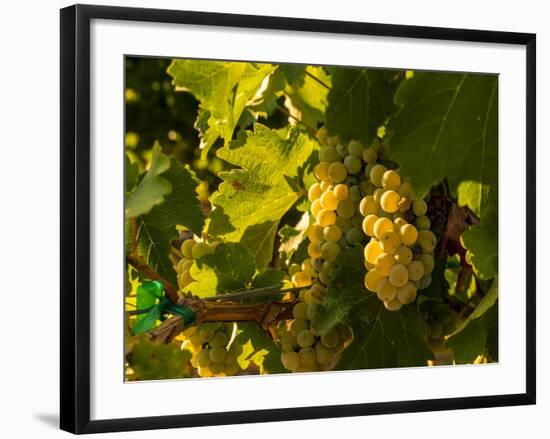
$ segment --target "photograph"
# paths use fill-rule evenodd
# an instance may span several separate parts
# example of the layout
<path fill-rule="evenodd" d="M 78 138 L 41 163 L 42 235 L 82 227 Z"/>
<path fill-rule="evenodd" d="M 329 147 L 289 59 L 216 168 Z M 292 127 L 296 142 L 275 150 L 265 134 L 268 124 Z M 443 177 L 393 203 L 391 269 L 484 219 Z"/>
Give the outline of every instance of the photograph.
<path fill-rule="evenodd" d="M 124 175 L 125 278 L 118 293 L 125 302 L 125 347 L 123 367 L 125 382 L 375 369 L 468 365 L 476 367 L 499 362 L 498 277 L 498 120 L 499 74 L 472 72 L 427 71 L 390 68 L 203 59 L 124 56 Z"/>

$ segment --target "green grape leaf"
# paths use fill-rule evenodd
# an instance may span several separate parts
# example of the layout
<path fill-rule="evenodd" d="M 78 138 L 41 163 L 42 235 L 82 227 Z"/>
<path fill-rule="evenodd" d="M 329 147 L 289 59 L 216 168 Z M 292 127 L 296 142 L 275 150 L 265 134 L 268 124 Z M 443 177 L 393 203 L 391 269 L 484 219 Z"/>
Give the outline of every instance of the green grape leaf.
<path fill-rule="evenodd" d="M 132 162 L 128 155 L 125 153 L 125 173 L 126 191 L 132 191 L 138 183 L 139 173 L 139 166 L 137 162 Z"/>
<path fill-rule="evenodd" d="M 228 172 L 223 172 L 219 174 L 223 181 L 212 198 L 213 209 L 209 215 L 208 226 L 208 234 L 225 242 L 239 242 L 253 254 L 258 271 L 263 271 L 272 259 L 274 241 L 280 220 L 283 216 L 305 192 L 305 188 L 300 187 L 298 179 L 299 168 L 304 164 L 311 154 L 317 142 L 295 128 L 288 130 L 272 130 L 260 124 L 256 124 L 253 131 L 239 132 L 239 138 L 217 151 L 218 157 L 237 167 Z"/>
<path fill-rule="evenodd" d="M 195 234 L 200 235 L 204 222 L 204 217 L 196 191 L 199 183 L 194 174 L 189 168 L 178 163 L 176 159 L 172 158 L 170 167 L 162 176 L 171 183 L 173 189 L 161 205 L 155 206 L 150 213 L 140 216 L 136 219 L 137 229 L 137 253 L 145 259 L 149 265 L 172 284 L 177 285 L 176 275 L 169 257 L 171 246 L 171 240 L 179 236 L 175 225 L 182 225 L 192 230 Z"/>
<path fill-rule="evenodd" d="M 230 141 L 244 109 L 260 90 L 265 79 L 274 71 L 275 67 L 268 64 L 263 64 L 239 62 L 226 62 L 199 60 L 184 60 L 173 60 L 166 72 L 173 78 L 173 84 L 177 90 L 191 92 L 199 101 L 202 109 L 208 111 L 210 115 L 206 124 L 208 128 L 204 131 L 201 144 L 203 160 L 206 156 L 209 149 L 218 137 L 222 137 L 226 143 Z M 201 121 L 201 127 L 205 127 L 204 121 Z"/>
<path fill-rule="evenodd" d="M 363 258 L 363 253 L 359 245 L 353 248 L 346 249 L 339 254 L 336 259 L 335 270 L 329 284 L 328 289 L 322 304 L 318 308 L 315 318 L 312 323 L 313 326 L 319 333 L 324 334 L 338 322 L 347 322 L 351 311 L 354 307 L 374 295 L 364 288 L 364 277 L 366 273 Z"/>
<path fill-rule="evenodd" d="M 395 103 L 401 108 L 389 123 L 392 156 L 400 165 L 401 176 L 409 179 L 417 196 L 424 197 L 433 186 L 447 177 L 452 193 L 460 193 L 461 201 L 479 214 L 483 205 L 496 204 L 498 137 L 498 77 L 494 75 L 464 74 L 437 72 L 415 72 L 414 77 L 402 82 L 395 95 Z"/>
<path fill-rule="evenodd" d="M 486 280 L 495 277 L 498 273 L 498 220 L 496 210 L 490 208 L 481 219 L 481 224 L 472 226 L 462 234 L 461 238 L 462 244 L 467 250 L 466 259 L 472 266 L 477 277 Z"/>
<path fill-rule="evenodd" d="M 283 254 L 288 258 L 292 257 L 293 253 L 297 250 L 300 244 L 306 237 L 307 230 L 310 223 L 309 213 L 304 212 L 295 227 L 291 227 L 287 225 L 283 226 L 279 231 L 280 241 L 279 252 Z"/>
<path fill-rule="evenodd" d="M 258 366 L 261 374 L 271 374 L 288 372 L 283 366 L 280 359 L 282 351 L 280 346 L 276 344 L 269 336 L 267 332 L 261 328 L 256 323 L 250 322 L 238 322 L 238 331 L 233 343 L 243 346 L 243 352 L 238 359 L 240 366 L 244 369 L 248 368 L 251 362 Z"/>
<path fill-rule="evenodd" d="M 393 93 L 386 71 L 366 68 L 357 68 L 329 67 L 328 71 L 332 80 L 332 86 L 328 96 L 328 105 L 326 111 L 327 128 L 330 135 L 339 135 L 342 140 L 346 142 L 352 139 L 358 139 L 366 145 L 371 143 L 379 128 L 394 111 L 396 107 L 393 102 Z"/>
<path fill-rule="evenodd" d="M 170 168 L 170 158 L 161 152 L 161 146 L 156 142 L 152 151 L 151 165 L 138 185 L 134 188 L 135 189 L 126 195 L 125 215 L 128 220 L 150 212 L 153 207 L 162 203 L 167 195 L 173 190 L 169 180 L 159 176 Z M 130 164 L 127 170 L 130 174 L 131 179 L 135 170 Z"/>
<path fill-rule="evenodd" d="M 446 345 L 453 351 L 455 362 L 459 364 L 470 363 L 479 355 L 489 353 L 495 358 L 498 358 L 498 348 L 497 344 L 498 338 L 498 308 L 498 282 L 495 278 L 489 290 L 469 317 L 459 325 L 457 329 L 447 337 Z"/>
<path fill-rule="evenodd" d="M 218 244 L 215 252 L 195 259 L 190 271 L 191 277 L 196 280 L 190 283 L 185 289 L 200 297 L 207 297 L 228 292 L 246 289 L 250 284 L 255 272 L 254 259 L 248 250 L 242 245 L 238 243 Z"/>
<path fill-rule="evenodd" d="M 286 273 L 282 271 L 273 269 L 267 269 L 267 270 L 255 276 L 252 283 L 252 287 L 254 288 L 275 287 L 279 288 L 283 287 L 285 279 Z"/>
<path fill-rule="evenodd" d="M 341 359 L 337 365 L 338 369 L 358 369 L 425 366 L 428 360 L 433 359 L 433 354 L 427 345 L 426 334 L 426 325 L 419 312 L 416 305 L 407 305 L 394 312 L 386 310 L 383 303 L 373 294 L 364 301 L 354 308 L 350 323 L 354 334 L 354 338 L 351 344 L 343 353 Z"/>
<path fill-rule="evenodd" d="M 145 335 L 141 335 L 132 340 L 132 347 L 131 351 L 127 356 L 128 365 L 134 373 L 129 374 L 127 369 L 127 380 L 132 381 L 137 381 L 184 378 L 190 376 L 189 362 L 191 358 L 191 354 L 189 351 L 180 349 L 180 347 L 174 343 L 166 344 L 156 344 L 150 341 Z"/>

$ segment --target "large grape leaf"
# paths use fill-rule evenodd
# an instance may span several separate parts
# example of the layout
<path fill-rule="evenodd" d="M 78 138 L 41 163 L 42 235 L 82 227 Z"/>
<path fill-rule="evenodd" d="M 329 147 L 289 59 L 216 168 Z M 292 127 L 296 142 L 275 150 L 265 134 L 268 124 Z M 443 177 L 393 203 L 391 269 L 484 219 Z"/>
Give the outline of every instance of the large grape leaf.
<path fill-rule="evenodd" d="M 250 286 L 250 283 L 255 272 L 254 259 L 248 250 L 240 244 L 236 243 L 230 243 L 226 244 L 221 244 L 216 248 L 215 252 L 195 259 L 190 272 L 191 276 L 196 280 L 186 287 L 185 291 L 190 291 L 195 295 L 201 297 L 206 297 L 218 294 L 245 289 Z"/>
<path fill-rule="evenodd" d="M 150 212 L 153 207 L 162 203 L 165 196 L 172 191 L 172 186 L 168 180 L 160 176 L 171 167 L 170 158 L 161 152 L 161 146 L 156 142 L 152 150 L 152 156 L 151 163 L 149 168 L 139 183 L 126 195 L 125 211 L 125 215 L 127 219 L 133 218 Z M 127 158 L 126 167 L 127 165 L 126 173 L 127 185 L 132 180 L 136 179 L 136 164 L 132 165 Z"/>
<path fill-rule="evenodd" d="M 275 67 L 268 64 L 181 59 L 183 60 L 173 60 L 167 71 L 173 78 L 173 84 L 177 90 L 191 92 L 200 102 L 201 108 L 209 113 L 207 124 L 208 128 L 204 130 L 201 145 L 203 157 L 204 159 L 209 149 L 217 138 L 221 137 L 227 142 L 232 139 L 233 132 L 247 104 L 258 92 L 267 76 L 273 72 Z"/>
<path fill-rule="evenodd" d="M 432 186 L 447 177 L 451 190 L 456 194 L 461 183 L 461 200 L 479 214 L 482 206 L 495 202 L 498 166 L 497 160 L 498 148 L 498 77 L 493 75 L 445 73 L 441 72 L 415 72 L 414 77 L 402 82 L 395 95 L 395 102 L 401 108 L 388 124 L 391 134 L 391 155 L 400 165 L 400 173 L 410 180 L 416 195 L 423 198 Z"/>
<path fill-rule="evenodd" d="M 472 313 L 448 338 L 446 342 L 447 346 L 453 351 L 455 362 L 460 364 L 472 362 L 479 355 L 489 353 L 496 359 L 498 355 L 498 336 L 496 336 L 498 329 L 498 283 L 496 278 L 492 284 L 490 289 Z"/>
<path fill-rule="evenodd" d="M 498 274 L 498 221 L 496 211 L 491 209 L 482 217 L 481 224 L 472 226 L 462 234 L 461 239 L 462 244 L 467 250 L 466 259 L 473 267 L 476 276 L 482 279 L 490 279 L 494 277 Z"/>
<path fill-rule="evenodd" d="M 238 360 L 242 368 L 247 369 L 251 362 L 258 366 L 261 374 L 271 374 L 288 372 L 283 366 L 280 359 L 282 351 L 280 346 L 275 343 L 269 336 L 267 332 L 261 328 L 256 323 L 250 322 L 238 322 L 238 331 L 233 343 L 243 346 L 243 351 Z"/>
<path fill-rule="evenodd" d="M 306 161 L 311 154 L 317 142 L 294 128 L 287 130 L 272 130 L 260 124 L 256 124 L 253 131 L 240 132 L 237 140 L 218 150 L 216 155 L 238 168 L 219 174 L 223 181 L 212 198 L 213 209 L 209 217 L 208 234 L 227 242 L 241 242 L 254 256 L 257 269 L 262 272 L 272 258 L 274 240 L 280 219 L 305 192 L 298 180 L 299 169 Z"/>
<path fill-rule="evenodd" d="M 395 110 L 395 106 L 393 102 L 393 91 L 386 71 L 382 70 L 361 68 L 328 67 L 328 71 L 332 81 L 331 89 L 328 95 L 328 105 L 326 111 L 327 128 L 330 135 L 339 135 L 344 142 L 353 139 L 361 140 L 364 144 L 370 144 L 378 129 Z"/>
<path fill-rule="evenodd" d="M 163 178 L 170 182 L 173 191 L 166 196 L 163 203 L 154 207 L 149 214 L 139 216 L 136 220 L 137 232 L 137 247 L 138 255 L 144 257 L 148 264 L 167 280 L 176 285 L 176 275 L 169 257 L 171 245 L 171 240 L 177 237 L 176 225 L 182 225 L 192 230 L 195 234 L 200 235 L 204 222 L 204 218 L 197 195 L 196 190 L 199 183 L 194 174 L 189 168 L 178 163 L 176 159 L 172 158 L 170 168 L 163 174 Z"/>
<path fill-rule="evenodd" d="M 337 267 L 330 282 L 328 291 L 313 323 L 314 328 L 322 333 L 338 322 L 345 322 L 352 327 L 354 334 L 353 342 L 344 352 L 337 369 L 358 369 L 392 367 L 423 366 L 433 356 L 427 345 L 425 324 L 415 304 L 404 306 L 397 312 L 387 311 L 376 295 L 367 291 L 363 283 L 365 272 L 361 248 L 358 246 L 341 252 L 336 261 Z"/>

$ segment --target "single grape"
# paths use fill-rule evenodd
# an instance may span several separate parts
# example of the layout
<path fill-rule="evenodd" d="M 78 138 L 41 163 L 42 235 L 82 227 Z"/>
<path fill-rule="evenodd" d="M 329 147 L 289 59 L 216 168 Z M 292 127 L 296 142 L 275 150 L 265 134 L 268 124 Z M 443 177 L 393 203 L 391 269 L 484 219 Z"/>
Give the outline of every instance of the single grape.
<path fill-rule="evenodd" d="M 308 198 L 310 202 L 312 202 L 320 198 L 322 191 L 319 183 L 315 183 L 309 188 L 308 193 Z"/>
<path fill-rule="evenodd" d="M 227 337 L 225 333 L 220 331 L 217 331 L 209 342 L 210 347 L 225 347 L 228 341 Z"/>
<path fill-rule="evenodd" d="M 397 298 L 399 302 L 405 305 L 412 303 L 416 298 L 417 293 L 416 292 L 416 287 L 409 281 L 407 284 L 401 287 L 397 288 Z"/>
<path fill-rule="evenodd" d="M 186 270 L 178 276 L 178 282 L 181 288 L 184 288 L 191 283 L 195 281 L 195 280 L 191 275 L 189 270 Z"/>
<path fill-rule="evenodd" d="M 280 339 L 281 343 L 285 344 L 289 344 L 293 346 L 293 348 L 296 348 L 297 347 L 296 336 L 294 336 L 291 332 L 287 332 L 281 336 Z"/>
<path fill-rule="evenodd" d="M 306 329 L 309 329 L 309 321 L 307 320 L 300 319 L 296 319 L 292 321 L 290 330 L 293 335 L 297 337 L 300 332 Z M 307 311 L 307 303 L 306 305 L 306 313 Z"/>
<path fill-rule="evenodd" d="M 398 204 L 400 197 L 398 193 L 392 190 L 386 190 L 382 195 L 380 199 L 380 204 L 382 208 L 385 212 L 392 213 L 398 211 Z"/>
<path fill-rule="evenodd" d="M 306 287 L 310 285 L 311 285 L 311 278 L 310 274 L 303 271 L 302 271 L 295 273 L 292 277 L 292 282 L 295 287 Z"/>
<path fill-rule="evenodd" d="M 360 158 L 354 155 L 349 155 L 344 158 L 344 164 L 349 174 L 355 174 L 359 173 L 362 167 L 362 162 Z"/>
<path fill-rule="evenodd" d="M 360 190 L 362 196 L 365 196 L 373 193 L 374 189 L 373 190 L 374 187 L 370 181 L 365 179 L 366 180 L 361 180 L 359 184 Z"/>
<path fill-rule="evenodd" d="M 378 255 L 382 253 L 383 250 L 381 248 L 379 242 L 375 240 L 372 240 L 365 246 L 364 253 L 365 260 L 371 264 L 374 264 Z"/>
<path fill-rule="evenodd" d="M 382 186 L 382 178 L 387 169 L 386 168 L 385 166 L 380 164 L 375 164 L 370 171 L 370 175 L 369 176 L 371 181 L 375 186 L 380 187 Z"/>
<path fill-rule="evenodd" d="M 349 200 L 355 203 L 359 202 L 360 201 L 362 196 L 361 191 L 359 186 L 355 185 L 350 187 L 349 188 Z"/>
<path fill-rule="evenodd" d="M 319 129 L 316 134 L 316 137 L 321 144 L 326 144 L 327 142 L 327 130 L 324 126 L 320 128 Z"/>
<path fill-rule="evenodd" d="M 340 144 L 339 136 L 335 135 L 337 136 L 333 136 L 327 137 L 327 143 L 331 146 L 337 147 L 336 146 L 339 142 Z"/>
<path fill-rule="evenodd" d="M 336 225 L 341 229 L 342 233 L 345 233 L 353 227 L 353 226 L 352 222 L 350 218 L 346 218 L 339 216 L 337 216 L 335 221 L 335 225 Z"/>
<path fill-rule="evenodd" d="M 321 202 L 320 204 L 320 199 L 318 199 L 312 202 L 310 210 L 312 214 L 315 218 L 317 218 L 319 213 L 322 209 Z"/>
<path fill-rule="evenodd" d="M 365 196 L 361 201 L 359 206 L 359 210 L 361 214 L 361 215 L 366 216 L 370 214 L 374 214 L 376 213 L 378 209 L 378 205 L 375 200 L 373 196 Z"/>
<path fill-rule="evenodd" d="M 403 197 L 410 197 L 412 194 L 412 187 L 410 183 L 408 182 L 403 182 L 399 188 L 398 193 Z"/>
<path fill-rule="evenodd" d="M 363 234 L 361 230 L 357 228 L 353 227 L 354 228 L 350 228 L 345 234 L 345 237 L 348 243 L 352 246 L 357 243 L 361 243 L 363 239 Z"/>
<path fill-rule="evenodd" d="M 340 341 L 341 339 L 344 343 L 352 339 L 353 335 L 351 330 L 350 327 L 343 323 L 338 323 L 336 326 L 340 336 Z"/>
<path fill-rule="evenodd" d="M 307 236 L 310 242 L 313 243 L 317 243 L 323 240 L 323 227 L 317 224 L 311 224 L 308 228 L 307 232 Z M 292 274 L 294 273 L 290 273 L 288 274 Z"/>
<path fill-rule="evenodd" d="M 334 184 L 341 183 L 346 178 L 347 174 L 347 170 L 345 166 L 340 162 L 331 163 L 327 170 L 330 181 Z"/>
<path fill-rule="evenodd" d="M 339 143 L 336 147 L 337 152 L 339 157 L 338 158 L 339 160 L 347 156 L 348 152 L 347 146 L 341 143 Z"/>
<path fill-rule="evenodd" d="M 391 270 L 395 263 L 394 256 L 387 253 L 381 253 L 376 259 L 374 264 L 376 269 L 380 275 L 384 276 L 384 277 L 389 275 Z"/>
<path fill-rule="evenodd" d="M 424 253 L 432 253 L 436 246 L 437 240 L 434 234 L 429 230 L 421 230 L 418 234 L 418 243 L 421 247 Z"/>
<path fill-rule="evenodd" d="M 396 171 L 392 170 L 387 170 L 382 177 L 382 187 L 387 190 L 397 191 L 401 184 L 401 179 L 399 175 Z"/>
<path fill-rule="evenodd" d="M 189 259 L 183 258 L 185 259 L 181 259 L 178 263 L 176 269 L 177 272 L 182 273 L 186 271 L 189 271 L 191 267 L 193 264 L 193 259 Z"/>
<path fill-rule="evenodd" d="M 342 233 L 340 229 L 337 225 L 332 225 L 325 227 L 323 230 L 323 236 L 324 240 L 336 242 L 339 241 L 342 236 Z"/>
<path fill-rule="evenodd" d="M 401 245 L 397 250 L 394 256 L 395 261 L 403 265 L 407 265 L 411 262 L 413 258 L 413 254 L 411 249 L 405 245 Z"/>
<path fill-rule="evenodd" d="M 323 243 L 321 247 L 321 255 L 324 260 L 329 261 L 334 261 L 339 253 L 340 253 L 340 246 L 335 242 L 328 241 L 324 243 Z"/>
<path fill-rule="evenodd" d="M 192 251 L 192 250 L 196 243 L 197 242 L 192 239 L 188 239 L 182 242 L 180 249 L 182 254 L 185 258 L 191 259 L 193 258 Z"/>
<path fill-rule="evenodd" d="M 370 269 L 366 274 L 364 280 L 364 284 L 367 290 L 368 290 L 374 293 L 376 292 L 379 284 L 384 278 L 384 276 L 379 273 L 376 269 Z"/>
<path fill-rule="evenodd" d="M 389 301 L 385 301 L 384 304 L 385 308 L 389 311 L 397 311 L 402 307 L 402 303 L 396 298 L 394 299 Z"/>
<path fill-rule="evenodd" d="M 408 268 L 401 264 L 395 264 L 391 269 L 389 273 L 389 277 L 390 283 L 396 287 L 402 287 L 408 283 L 409 277 L 409 273 L 407 269 Z"/>
<path fill-rule="evenodd" d="M 320 199 L 322 208 L 328 210 L 332 210 L 332 211 L 336 210 L 338 204 L 338 200 L 335 195 L 334 192 L 330 191 L 326 191 L 321 195 Z"/>
<path fill-rule="evenodd" d="M 211 246 L 204 242 L 197 242 L 192 248 L 192 255 L 193 259 L 194 259 L 210 254 L 214 252 L 214 250 Z"/>
<path fill-rule="evenodd" d="M 321 364 L 327 364 L 331 362 L 334 356 L 334 352 L 330 349 L 329 349 L 321 343 L 317 343 L 315 346 L 316 358 L 318 363 Z"/>
<path fill-rule="evenodd" d="M 424 275 L 425 273 L 425 269 L 424 265 L 421 261 L 415 260 L 410 263 L 407 268 L 408 270 L 409 275 L 409 279 L 412 281 L 417 281 L 421 279 Z"/>
<path fill-rule="evenodd" d="M 329 191 L 330 191 L 334 188 L 333 187 L 329 181 L 327 180 L 328 181 L 324 181 L 320 182 L 320 187 L 322 192 Z"/>
<path fill-rule="evenodd" d="M 421 200 L 417 200 L 413 202 L 412 208 L 414 215 L 418 217 L 419 216 L 425 215 L 427 211 L 427 205 L 425 201 Z"/>
<path fill-rule="evenodd" d="M 416 241 L 418 237 L 418 232 L 414 225 L 408 224 L 403 224 L 399 229 L 399 236 L 403 244 L 409 246 L 413 246 Z"/>
<path fill-rule="evenodd" d="M 230 363 L 226 363 L 223 370 L 223 374 L 227 376 L 233 376 L 237 374 L 240 370 L 240 367 L 237 361 L 235 361 Z"/>
<path fill-rule="evenodd" d="M 401 246 L 401 241 L 398 235 L 395 231 L 392 230 L 382 233 L 380 240 L 380 246 L 385 253 L 389 253 L 390 255 L 394 255 L 399 247 Z M 376 228 L 376 223 L 375 226 Z"/>
<path fill-rule="evenodd" d="M 347 200 L 349 197 L 349 193 L 348 186 L 345 184 L 338 184 L 334 187 L 333 191 L 336 198 L 339 201 Z"/>
<path fill-rule="evenodd" d="M 308 347 L 312 346 L 315 342 L 315 337 L 309 329 L 305 329 L 300 332 L 297 337 L 297 342 L 298 344 L 301 348 Z"/>
<path fill-rule="evenodd" d="M 316 316 L 317 312 L 317 304 L 311 303 L 309 303 L 307 309 L 307 316 L 309 320 L 313 320 Z"/>
<path fill-rule="evenodd" d="M 332 327 L 328 332 L 321 336 L 321 343 L 330 349 L 336 347 L 340 341 L 340 336 L 338 331 L 336 327 Z"/>
<path fill-rule="evenodd" d="M 429 274 L 432 273 L 435 265 L 435 262 L 433 256 L 429 254 L 423 254 L 418 257 L 418 259 L 423 263 L 425 271 L 425 274 Z"/>
<path fill-rule="evenodd" d="M 300 365 L 300 359 L 299 354 L 293 351 L 289 352 L 283 352 L 281 355 L 281 361 L 284 367 L 289 370 L 293 371 L 297 369 Z"/>
<path fill-rule="evenodd" d="M 334 271 L 335 267 L 335 263 L 332 261 L 324 261 L 321 267 L 321 271 L 325 273 L 331 273 Z"/>
<path fill-rule="evenodd" d="M 308 244 L 307 251 L 308 255 L 312 258 L 317 258 L 321 257 L 321 242 L 311 242 Z"/>
<path fill-rule="evenodd" d="M 338 203 L 337 212 L 338 216 L 345 218 L 351 218 L 355 213 L 355 204 L 350 200 L 343 200 Z"/>
<path fill-rule="evenodd" d="M 319 159 L 321 162 L 325 162 L 330 163 L 340 160 L 340 157 L 338 153 L 336 148 L 332 146 L 327 146 L 323 148 L 322 148 L 319 153 Z"/>
<path fill-rule="evenodd" d="M 208 342 L 212 335 L 213 335 L 211 330 L 210 330 L 209 326 L 205 325 L 201 325 L 201 326 L 198 332 L 200 339 L 200 344 Z"/>
<path fill-rule="evenodd" d="M 355 186 L 359 184 L 359 178 L 351 175 L 347 175 L 343 183 L 345 185 L 349 188 L 352 186 Z"/>
<path fill-rule="evenodd" d="M 426 288 L 431 284 L 432 278 L 431 274 L 428 274 L 424 276 L 418 281 L 417 280 L 418 286 L 416 287 L 420 290 L 422 290 Z"/>
<path fill-rule="evenodd" d="M 222 347 L 213 347 L 209 349 L 209 356 L 212 363 L 223 363 L 225 358 L 226 352 L 226 350 Z M 212 370 L 212 365 L 210 365 L 210 369 Z"/>
<path fill-rule="evenodd" d="M 293 317 L 296 319 L 307 320 L 307 304 L 299 302 L 293 308 Z"/>
<path fill-rule="evenodd" d="M 395 213 L 401 213 L 401 214 L 409 210 L 412 204 L 410 199 L 406 197 L 403 197 L 399 200 L 398 205 L 398 212 Z"/>
<path fill-rule="evenodd" d="M 426 230 L 430 229 L 431 223 L 431 222 L 428 216 L 424 215 L 423 215 L 416 218 L 415 221 L 416 226 L 421 230 Z"/>
<path fill-rule="evenodd" d="M 373 237 L 375 233 L 374 231 L 374 227 L 376 223 L 379 219 L 376 215 L 370 214 L 363 219 L 362 224 L 362 229 L 365 235 Z"/>
<path fill-rule="evenodd" d="M 316 361 L 316 355 L 315 350 L 311 347 L 307 347 L 305 348 L 301 348 L 299 352 L 299 354 L 300 364 L 301 364 L 309 368 L 311 368 L 315 365 Z"/>
<path fill-rule="evenodd" d="M 375 149 L 371 147 L 371 148 L 364 149 L 362 152 L 362 157 L 365 162 L 369 164 L 377 161 L 377 153 Z"/>
<path fill-rule="evenodd" d="M 199 367 L 207 367 L 209 366 L 211 362 L 208 349 L 201 349 L 198 353 L 196 359 L 197 363 Z"/>
<path fill-rule="evenodd" d="M 362 156 L 363 150 L 363 146 L 360 141 L 355 140 L 351 140 L 348 145 L 348 150 L 349 154 L 356 156 L 360 158 Z"/>
<path fill-rule="evenodd" d="M 317 224 L 321 226 L 321 227 L 325 227 L 330 225 L 335 224 L 336 219 L 336 215 L 334 211 L 330 210 L 322 209 L 318 214 L 316 220 L 317 220 Z"/>
<path fill-rule="evenodd" d="M 394 231 L 394 225 L 392 221 L 390 219 L 386 218 L 380 218 L 374 223 L 373 230 L 374 235 L 377 239 L 381 239 L 381 236 L 386 232 Z"/>
<path fill-rule="evenodd" d="M 321 161 L 314 169 L 314 174 L 317 180 L 320 181 L 327 181 L 329 180 L 328 176 L 328 172 L 329 164 L 328 162 Z"/>
<path fill-rule="evenodd" d="M 213 376 L 213 374 L 211 370 L 207 367 L 199 367 L 197 370 L 198 375 L 202 378 L 211 377 Z"/>
<path fill-rule="evenodd" d="M 373 197 L 376 203 L 379 204 L 381 203 L 381 198 L 385 191 L 381 188 L 379 188 L 373 191 Z"/>
<path fill-rule="evenodd" d="M 377 287 L 377 291 L 376 292 L 379 299 L 383 301 L 389 301 L 393 300 L 396 296 L 396 287 L 390 283 L 389 279 L 383 278 L 379 283 Z"/>

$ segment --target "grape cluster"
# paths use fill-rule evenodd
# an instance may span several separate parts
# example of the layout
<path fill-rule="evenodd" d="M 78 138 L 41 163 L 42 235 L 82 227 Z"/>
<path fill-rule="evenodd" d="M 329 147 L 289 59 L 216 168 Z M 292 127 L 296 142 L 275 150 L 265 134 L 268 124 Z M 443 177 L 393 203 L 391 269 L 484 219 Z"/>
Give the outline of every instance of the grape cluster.
<path fill-rule="evenodd" d="M 443 303 L 434 303 L 430 302 L 428 305 L 424 306 L 421 314 L 426 322 L 427 328 L 427 338 L 431 345 L 436 345 L 442 342 L 445 336 L 453 332 L 457 326 L 460 319 L 458 314 Z"/>
<path fill-rule="evenodd" d="M 187 285 L 196 280 L 191 277 L 190 270 L 194 259 L 214 252 L 218 243 L 216 242 L 210 244 L 205 241 L 199 240 L 197 237 L 193 236 L 182 242 L 180 249 L 182 257 L 177 262 L 174 267 L 176 271 L 180 291 L 182 291 Z"/>
<path fill-rule="evenodd" d="M 314 303 L 307 303 L 300 301 L 293 307 L 293 316 L 295 320 L 280 322 L 276 332 L 282 347 L 281 361 L 284 367 L 293 372 L 301 372 L 327 370 L 333 365 L 337 357 L 349 343 L 352 338 L 351 330 L 344 324 L 338 323 L 321 337 L 311 326 L 311 321 L 314 317 L 318 305 Z"/>
<path fill-rule="evenodd" d="M 210 322 L 206 322 L 189 328 L 186 332 L 186 340 L 181 347 L 190 350 L 192 353 L 191 365 L 197 369 L 197 373 L 201 377 L 226 376 L 232 376 L 242 371 L 237 360 L 242 351 L 242 346 L 231 342 L 234 329 L 234 323 Z"/>

